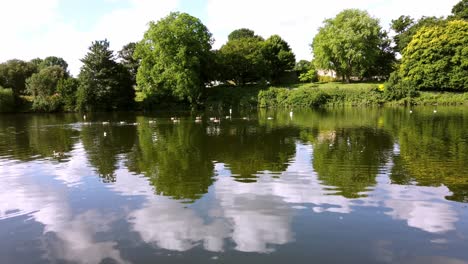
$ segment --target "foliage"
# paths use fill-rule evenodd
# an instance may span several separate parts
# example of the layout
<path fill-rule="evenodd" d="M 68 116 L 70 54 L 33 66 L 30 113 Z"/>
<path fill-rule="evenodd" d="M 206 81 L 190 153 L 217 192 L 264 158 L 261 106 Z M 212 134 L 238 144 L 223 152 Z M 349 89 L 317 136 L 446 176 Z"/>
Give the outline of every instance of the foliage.
<path fill-rule="evenodd" d="M 311 62 L 307 60 L 301 60 L 298 62 L 296 62 L 294 69 L 294 71 L 296 71 L 298 75 L 306 73 L 312 68 L 313 68 L 313 66 Z"/>
<path fill-rule="evenodd" d="M 451 18 L 453 19 L 468 20 L 468 0 L 460 0 L 452 9 L 452 14 Z"/>
<path fill-rule="evenodd" d="M 306 83 L 307 82 L 314 82 L 319 80 L 319 77 L 316 70 L 312 68 L 306 72 L 299 75 L 299 81 L 302 82 Z M 321 77 L 323 77 L 322 75 Z"/>
<path fill-rule="evenodd" d="M 106 40 L 93 42 L 89 49 L 89 51 L 82 60 L 83 64 L 79 76 L 80 85 L 77 94 L 77 106 L 79 110 L 105 110 L 126 109 L 131 108 L 135 93 L 131 81 L 131 77 L 129 73 L 123 66 L 118 64 L 114 59 L 114 54 L 109 48 L 109 42 Z"/>
<path fill-rule="evenodd" d="M 311 88 L 301 88 L 290 90 L 286 88 L 271 88 L 267 90 L 260 91 L 258 95 L 259 107 L 318 107 L 322 106 L 326 104 L 329 97 L 323 92 L 319 90 Z"/>
<path fill-rule="evenodd" d="M 228 41 L 231 41 L 239 39 L 248 38 L 256 38 L 260 40 L 263 40 L 263 38 L 257 35 L 255 35 L 255 33 L 253 30 L 245 28 L 241 28 L 241 29 L 234 30 L 234 31 L 230 33 L 228 37 Z"/>
<path fill-rule="evenodd" d="M 119 52 L 118 50 L 118 56 L 120 60 L 120 64 L 122 64 L 129 72 L 132 78 L 133 83 L 136 84 L 136 76 L 138 69 L 139 65 L 139 61 L 138 60 L 134 58 L 134 53 L 136 48 L 136 44 L 135 42 L 131 42 L 122 47 L 124 48 L 122 48 Z"/>
<path fill-rule="evenodd" d="M 407 46 L 411 41 L 413 37 L 418 31 L 424 27 L 428 27 L 438 25 L 445 23 L 445 21 L 443 18 L 431 17 L 424 17 L 420 18 L 416 23 L 414 19 L 408 16 L 401 16 L 397 19 L 392 21 L 391 27 L 396 33 L 393 38 L 395 45 L 394 50 L 402 54 Z"/>
<path fill-rule="evenodd" d="M 425 27 L 418 31 L 403 53 L 399 74 L 403 82 L 410 82 L 418 89 L 447 90 L 466 90 L 468 86 L 468 22 L 459 20 L 461 21 L 451 21 L 444 25 L 429 27 Z"/>
<path fill-rule="evenodd" d="M 15 111 L 14 104 L 14 97 L 12 89 L 7 89 L 0 87 L 0 112 L 13 112 Z"/>
<path fill-rule="evenodd" d="M 80 84 L 78 80 L 79 79 L 71 78 L 65 78 L 67 79 L 62 79 L 58 82 L 57 87 L 57 92 L 59 95 L 63 104 L 63 110 L 69 112 L 74 111 L 76 107 L 76 101 L 77 91 Z"/>
<path fill-rule="evenodd" d="M 65 78 L 67 74 L 61 66 L 56 65 L 43 68 L 37 73 L 33 74 L 31 77 L 26 80 L 27 90 L 29 94 L 33 96 L 33 101 L 32 110 L 40 112 L 51 112 L 58 111 L 61 106 L 61 101 L 60 97 L 57 93 L 57 87 L 59 82 Z"/>
<path fill-rule="evenodd" d="M 269 69 L 269 78 L 271 81 L 271 83 L 279 83 L 282 75 L 287 71 L 293 70 L 295 63 L 295 56 L 290 47 L 289 44 L 278 35 L 273 35 L 267 39 L 264 43 L 262 48 L 263 58 L 266 62 L 267 66 Z"/>
<path fill-rule="evenodd" d="M 414 83 L 409 80 L 404 81 L 399 77 L 397 72 L 393 72 L 388 82 L 386 83 L 384 91 L 384 98 L 389 101 L 401 100 L 402 99 L 407 99 L 411 100 L 411 98 L 417 97 L 419 94 Z"/>
<path fill-rule="evenodd" d="M 144 36 L 143 40 L 138 43 L 133 57 L 140 60 L 140 65 L 137 75 L 137 80 L 138 88 L 148 97 L 157 97 L 162 98 L 170 96 L 180 100 L 186 100 L 193 104 L 199 103 L 205 85 L 210 79 L 209 65 L 212 60 L 211 46 L 213 42 L 212 36 L 206 27 L 200 20 L 185 13 L 174 12 L 155 23 L 150 21 L 150 25 Z"/>
<path fill-rule="evenodd" d="M 11 88 L 13 92 L 15 99 L 18 99 L 20 95 L 24 95 L 26 91 L 26 79 L 30 77 L 30 76 L 37 71 L 35 64 L 27 62 L 20 60 L 14 59 L 0 64 L 0 86 L 7 88 Z"/>
<path fill-rule="evenodd" d="M 54 95 L 46 96 L 38 96 L 34 97 L 33 103 L 32 106 L 32 110 L 36 112 L 56 112 L 60 110 L 61 110 L 62 105 L 62 101 L 59 95 L 57 94 L 52 94 Z"/>
<path fill-rule="evenodd" d="M 318 79 L 318 82 L 324 83 L 335 82 L 337 81 L 336 78 L 329 76 L 323 75 L 325 76 L 319 75 L 317 79 Z"/>
<path fill-rule="evenodd" d="M 380 37 L 381 41 L 378 48 L 378 54 L 375 62 L 373 66 L 367 69 L 368 70 L 364 73 L 364 77 L 369 80 L 375 80 L 380 81 L 389 79 L 391 73 L 395 70 L 397 62 L 394 47 L 392 47 L 392 40 L 388 37 L 388 33 L 384 31 L 380 31 Z"/>
<path fill-rule="evenodd" d="M 63 58 L 52 56 L 48 56 L 50 57 L 46 57 L 43 61 L 42 59 L 39 65 L 38 64 L 38 69 L 39 71 L 45 68 L 53 66 L 57 66 L 61 67 L 68 77 L 68 64 Z"/>
<path fill-rule="evenodd" d="M 218 53 L 218 59 L 221 69 L 220 77 L 222 81 L 226 81 L 233 80 L 238 85 L 244 85 L 250 82 L 257 82 L 265 78 L 268 74 L 268 65 L 263 56 L 263 47 L 264 43 L 263 39 L 254 36 L 238 34 L 243 37 L 232 38 L 225 44 L 221 47 Z"/>
<path fill-rule="evenodd" d="M 42 69 L 37 73 L 33 74 L 31 77 L 26 80 L 27 92 L 34 97 L 47 96 L 53 95 L 57 90 L 57 85 L 60 80 L 64 78 L 66 74 L 62 67 L 58 66 L 49 66 L 51 67 L 46 67 Z"/>
<path fill-rule="evenodd" d="M 312 45 L 316 67 L 320 69 L 331 70 L 337 71 L 335 72 L 349 83 L 351 76 L 363 78 L 370 69 L 375 66 L 377 59 L 380 54 L 379 46 L 382 42 L 382 32 L 378 19 L 373 18 L 365 11 L 354 9 L 347 9 L 338 14 L 334 19 L 328 19 L 324 21 L 324 26 L 320 28 L 318 33 L 315 37 Z"/>

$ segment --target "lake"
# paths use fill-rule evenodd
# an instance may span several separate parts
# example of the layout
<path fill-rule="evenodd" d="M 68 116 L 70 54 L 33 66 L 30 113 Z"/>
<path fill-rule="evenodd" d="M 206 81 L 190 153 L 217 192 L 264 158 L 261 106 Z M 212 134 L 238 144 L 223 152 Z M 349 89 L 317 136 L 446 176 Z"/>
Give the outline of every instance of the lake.
<path fill-rule="evenodd" d="M 136 114 L 132 113 L 88 114 L 85 121 L 79 114 L 33 115 L 0 115 L 0 263 L 282 263 L 468 263 L 468 107 L 421 107 L 411 110 L 404 108 L 353 108 L 297 111 L 234 111 L 231 118 L 226 118 L 229 113 L 202 113 L 202 122 L 196 122 L 195 113 L 174 113 Z M 181 117 L 179 122 L 170 121 L 172 116 Z M 221 116 L 220 120 L 209 120 Z"/>

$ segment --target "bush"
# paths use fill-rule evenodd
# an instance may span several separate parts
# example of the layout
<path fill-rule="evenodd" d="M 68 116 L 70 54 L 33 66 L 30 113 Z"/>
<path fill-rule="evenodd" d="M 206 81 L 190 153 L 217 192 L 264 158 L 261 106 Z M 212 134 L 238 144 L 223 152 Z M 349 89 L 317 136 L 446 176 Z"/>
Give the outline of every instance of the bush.
<path fill-rule="evenodd" d="M 12 89 L 7 89 L 0 87 L 0 112 L 14 112 L 14 95 Z"/>
<path fill-rule="evenodd" d="M 326 93 L 316 89 L 304 88 L 298 88 L 290 92 L 289 97 L 287 101 L 289 106 L 296 107 L 317 107 L 322 106 L 326 104 L 329 97 Z"/>
<path fill-rule="evenodd" d="M 418 89 L 425 90 L 442 90 L 463 91 L 468 89 L 468 21 L 451 21 L 444 25 L 440 25 L 431 27 L 424 27 L 418 31 L 404 51 L 399 72 L 402 81 L 408 81 Z M 401 84 L 404 86 L 408 84 Z"/>
<path fill-rule="evenodd" d="M 63 104 L 62 103 L 62 99 L 59 94 L 55 94 L 51 96 L 36 96 L 34 99 L 32 106 L 32 110 L 36 112 L 56 112 L 60 110 L 61 110 Z"/>
<path fill-rule="evenodd" d="M 329 98 L 327 94 L 322 91 L 316 89 L 306 88 L 300 88 L 292 90 L 285 88 L 269 88 L 271 89 L 260 91 L 258 97 L 259 107 L 317 107 L 322 106 L 326 104 Z"/>
<path fill-rule="evenodd" d="M 390 77 L 388 82 L 385 84 L 385 88 L 383 94 L 385 100 L 390 101 L 395 101 L 403 99 L 410 99 L 418 96 L 419 94 L 416 89 L 416 85 L 410 80 L 403 80 L 399 77 L 397 73 L 392 73 Z"/>
<path fill-rule="evenodd" d="M 304 73 L 301 73 L 299 76 L 299 81 L 302 82 L 306 83 L 309 82 L 314 82 L 318 81 L 318 77 L 317 73 L 315 69 L 310 69 L 310 70 Z"/>
<path fill-rule="evenodd" d="M 318 81 L 323 83 L 334 82 L 338 79 L 335 78 L 330 76 L 318 76 Z"/>

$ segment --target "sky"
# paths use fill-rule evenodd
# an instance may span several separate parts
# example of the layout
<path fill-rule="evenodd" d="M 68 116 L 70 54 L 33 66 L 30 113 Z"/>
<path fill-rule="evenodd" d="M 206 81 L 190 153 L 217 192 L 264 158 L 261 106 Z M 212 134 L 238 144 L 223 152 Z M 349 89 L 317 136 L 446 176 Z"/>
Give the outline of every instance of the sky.
<path fill-rule="evenodd" d="M 342 10 L 348 8 L 357 8 L 366 10 L 374 17 L 378 18 L 383 28 L 388 29 L 391 20 L 403 15 L 409 15 L 415 18 L 423 16 L 445 16 L 450 14 L 451 8 L 460 0 L 354 0 L 328 0 L 324 1 L 310 0 L 290 0 L 286 1 L 274 0 L 39 0 L 0 0 L 0 31 L 2 35 L 2 42 L 0 46 L 0 62 L 15 58 L 28 60 L 39 57 L 54 56 L 62 57 L 68 62 L 71 73 L 77 75 L 81 66 L 81 61 L 92 41 L 106 39 L 110 41 L 111 50 L 117 51 L 129 42 L 139 41 L 148 27 L 148 21 L 157 21 L 172 11 L 186 12 L 201 19 L 213 35 L 215 41 L 214 48 L 219 48 L 225 43 L 230 32 L 239 28 L 249 28 L 265 38 L 275 34 L 282 36 L 290 45 L 296 55 L 296 59 L 312 59 L 310 44 L 324 19 L 333 17 Z"/>

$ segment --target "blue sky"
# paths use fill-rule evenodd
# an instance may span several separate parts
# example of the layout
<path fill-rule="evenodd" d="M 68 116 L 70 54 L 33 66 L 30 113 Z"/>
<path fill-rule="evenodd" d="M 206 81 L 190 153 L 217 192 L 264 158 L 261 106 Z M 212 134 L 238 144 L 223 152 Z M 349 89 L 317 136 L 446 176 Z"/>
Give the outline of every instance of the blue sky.
<path fill-rule="evenodd" d="M 119 50 L 124 44 L 141 39 L 149 21 L 156 21 L 172 11 L 183 11 L 200 18 L 213 34 L 215 41 L 214 48 L 219 48 L 226 40 L 229 33 L 236 28 L 247 27 L 266 38 L 273 34 L 280 34 L 291 46 L 298 59 L 311 59 L 310 43 L 324 19 L 332 17 L 345 8 L 357 8 L 367 10 L 371 15 L 380 19 L 382 27 L 387 29 L 391 20 L 403 14 L 418 18 L 424 15 L 446 16 L 459 0 L 410 0 L 329 0 L 325 1 L 307 0 L 188 0 L 5 0 L 0 2 L 0 27 L 3 38 L 0 54 L 0 61 L 16 58 L 27 60 L 37 57 L 45 57 L 51 55 L 64 57 L 69 64 L 72 74 L 77 74 L 81 65 L 79 59 L 83 57 L 92 41 L 106 38 L 110 41 L 112 49 Z"/>

